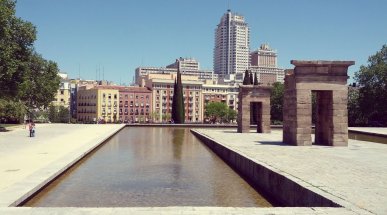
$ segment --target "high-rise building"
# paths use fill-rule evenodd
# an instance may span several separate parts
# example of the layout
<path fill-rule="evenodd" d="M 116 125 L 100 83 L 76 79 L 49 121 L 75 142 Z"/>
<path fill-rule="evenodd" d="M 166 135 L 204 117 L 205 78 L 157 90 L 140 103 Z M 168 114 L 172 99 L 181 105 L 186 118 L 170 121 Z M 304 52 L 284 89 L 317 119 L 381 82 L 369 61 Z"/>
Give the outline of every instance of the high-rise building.
<path fill-rule="evenodd" d="M 277 61 L 277 51 L 273 49 L 267 44 L 262 44 L 259 49 L 250 53 L 250 60 L 251 64 L 249 68 L 251 72 L 256 74 L 259 83 L 263 85 L 269 85 L 275 82 L 279 82 L 283 83 L 285 75 L 284 69 L 278 68 Z"/>
<path fill-rule="evenodd" d="M 215 32 L 214 63 L 214 73 L 220 75 L 218 76 L 224 77 L 231 74 L 242 73 L 248 68 L 249 64 L 249 28 L 243 16 L 233 13 L 229 9 L 222 17 L 220 22 L 217 26 Z"/>

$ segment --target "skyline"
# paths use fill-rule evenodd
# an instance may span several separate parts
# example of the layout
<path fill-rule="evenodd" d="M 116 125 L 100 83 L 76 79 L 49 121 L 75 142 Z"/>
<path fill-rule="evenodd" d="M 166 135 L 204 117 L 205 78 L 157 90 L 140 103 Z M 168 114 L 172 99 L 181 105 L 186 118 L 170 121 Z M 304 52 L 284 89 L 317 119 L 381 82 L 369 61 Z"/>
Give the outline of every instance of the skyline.
<path fill-rule="evenodd" d="M 387 41 L 386 15 L 387 2 L 379 1 L 353 1 L 346 0 L 338 2 L 332 1 L 310 1 L 306 0 L 288 1 L 282 0 L 274 1 L 248 1 L 238 4 L 234 1 L 190 1 L 182 3 L 173 0 L 161 1 L 116 1 L 112 4 L 104 1 L 58 1 L 40 0 L 36 1 L 18 0 L 16 14 L 23 19 L 32 22 L 37 28 L 38 33 L 34 48 L 45 58 L 57 62 L 61 71 L 68 73 L 70 78 L 77 78 L 79 67 L 82 79 L 96 79 L 96 71 L 98 67 L 105 70 L 104 79 L 118 83 L 131 83 L 136 67 L 143 66 L 164 67 L 180 57 L 191 57 L 198 60 L 202 69 L 213 69 L 213 54 L 215 30 L 222 16 L 228 9 L 243 16 L 250 27 L 250 51 L 256 50 L 262 43 L 267 43 L 278 52 L 278 64 L 280 68 L 293 68 L 289 60 L 355 60 L 357 64 L 349 68 L 350 77 L 361 65 L 365 65 L 369 56 L 377 52 Z"/>

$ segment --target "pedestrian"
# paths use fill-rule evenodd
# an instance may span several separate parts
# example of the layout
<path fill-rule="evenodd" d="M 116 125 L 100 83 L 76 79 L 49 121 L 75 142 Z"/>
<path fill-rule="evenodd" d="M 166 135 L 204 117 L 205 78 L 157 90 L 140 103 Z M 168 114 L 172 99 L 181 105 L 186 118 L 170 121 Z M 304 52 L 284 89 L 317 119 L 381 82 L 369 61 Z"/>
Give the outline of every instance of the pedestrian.
<path fill-rule="evenodd" d="M 36 129 L 35 124 L 36 123 L 32 122 L 32 137 L 35 137 L 35 131 Z"/>
<path fill-rule="evenodd" d="M 32 137 L 32 123 L 30 119 L 28 125 L 29 133 L 29 137 Z"/>

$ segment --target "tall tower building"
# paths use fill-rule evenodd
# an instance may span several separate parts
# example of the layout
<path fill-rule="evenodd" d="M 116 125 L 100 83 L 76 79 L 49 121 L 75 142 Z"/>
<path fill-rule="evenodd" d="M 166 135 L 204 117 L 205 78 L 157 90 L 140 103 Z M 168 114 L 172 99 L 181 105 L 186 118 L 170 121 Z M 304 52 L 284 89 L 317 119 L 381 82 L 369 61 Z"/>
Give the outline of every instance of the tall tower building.
<path fill-rule="evenodd" d="M 242 73 L 248 68 L 249 64 L 249 28 L 246 23 L 243 16 L 233 13 L 229 9 L 222 17 L 220 22 L 217 26 L 215 33 L 214 62 L 214 73 L 224 77 L 226 75 Z"/>

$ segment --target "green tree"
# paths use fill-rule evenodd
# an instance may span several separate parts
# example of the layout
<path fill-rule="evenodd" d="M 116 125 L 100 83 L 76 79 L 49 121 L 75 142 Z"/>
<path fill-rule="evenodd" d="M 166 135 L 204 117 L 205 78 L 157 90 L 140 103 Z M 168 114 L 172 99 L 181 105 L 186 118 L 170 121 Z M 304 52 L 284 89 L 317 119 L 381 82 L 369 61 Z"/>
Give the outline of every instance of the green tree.
<path fill-rule="evenodd" d="M 360 109 L 359 102 L 359 89 L 355 87 L 349 86 L 348 89 L 348 125 L 351 126 L 361 126 L 365 125 L 365 121 L 362 113 Z"/>
<path fill-rule="evenodd" d="M 205 116 L 210 119 L 211 122 L 213 123 L 217 122 L 221 122 L 228 118 L 227 117 L 227 116 L 229 112 L 228 107 L 225 103 L 221 102 L 211 102 L 207 104 L 205 108 Z"/>
<path fill-rule="evenodd" d="M 23 103 L 19 102 L 15 102 L 11 100 L 6 100 L 0 99 L 0 122 L 5 123 L 19 123 L 23 121 L 23 118 L 26 112 L 26 109 Z"/>
<path fill-rule="evenodd" d="M 270 99 L 271 107 L 270 113 L 271 111 L 271 121 L 273 124 L 277 124 L 282 122 L 283 120 L 283 102 L 284 88 L 284 84 L 279 82 L 274 82 L 271 91 L 271 95 Z"/>
<path fill-rule="evenodd" d="M 36 30 L 32 23 L 23 20 L 15 16 L 15 8 L 16 2 L 12 0 L 0 0 L 0 98 L 18 100 L 19 88 L 26 78 L 25 73 L 29 66 L 28 63 L 33 52 L 33 43 L 36 39 Z"/>
<path fill-rule="evenodd" d="M 59 70 L 55 62 L 45 60 L 38 54 L 34 53 L 31 57 L 29 63 L 28 62 L 29 68 L 25 72 L 25 79 L 20 85 L 19 98 L 24 101 L 30 113 L 34 109 L 39 109 L 48 107 L 51 102 L 55 99 L 55 95 L 58 89 L 59 89 L 60 79 L 58 75 Z"/>
<path fill-rule="evenodd" d="M 150 117 L 151 115 L 152 122 L 160 121 L 159 120 L 159 112 L 153 111 L 155 112 L 151 112 Z"/>
<path fill-rule="evenodd" d="M 361 66 L 359 71 L 355 73 L 355 80 L 357 81 L 359 88 L 359 98 L 358 98 L 360 110 L 365 121 L 368 125 L 387 126 L 387 110 L 386 106 L 387 102 L 387 45 L 383 45 L 382 49 L 375 54 L 369 57 L 367 66 Z"/>
<path fill-rule="evenodd" d="M 162 117 L 163 121 L 169 122 L 171 118 L 171 114 L 170 113 L 166 113 L 162 115 Z"/>
<path fill-rule="evenodd" d="M 63 123 L 68 123 L 69 121 L 69 109 L 64 107 L 65 106 L 59 106 L 58 111 L 58 122 Z"/>
<path fill-rule="evenodd" d="M 183 124 L 185 121 L 185 110 L 183 92 L 183 87 L 181 77 L 180 69 L 177 70 L 177 79 L 175 83 L 176 83 L 174 87 L 174 92 L 172 106 L 172 111 L 173 115 L 172 115 L 174 123 Z M 180 63 L 177 60 L 178 64 Z M 178 67 L 179 68 L 179 64 Z"/>
<path fill-rule="evenodd" d="M 249 85 L 252 85 L 254 83 L 253 76 L 252 72 L 250 70 L 249 77 Z"/>
<path fill-rule="evenodd" d="M 16 2 L 13 0 L 0 0 L 0 99 L 11 100 L 16 103 L 23 102 L 30 116 L 34 113 L 35 109 L 39 109 L 47 107 L 49 103 L 53 100 L 56 92 L 59 87 L 58 67 L 55 62 L 45 60 L 38 54 L 34 50 L 33 44 L 36 39 L 36 30 L 32 23 L 23 20 L 15 16 L 15 6 Z"/>
<path fill-rule="evenodd" d="M 227 120 L 227 122 L 232 122 L 236 119 L 237 113 L 236 111 L 228 107 Z"/>
<path fill-rule="evenodd" d="M 244 78 L 243 81 L 243 85 L 248 85 L 250 80 L 249 79 L 249 74 L 248 70 L 245 70 Z"/>
<path fill-rule="evenodd" d="M 50 104 L 48 108 L 48 118 L 50 122 L 57 122 L 58 120 L 58 116 L 57 111 L 58 113 L 56 106 L 55 106 L 51 104 Z"/>

